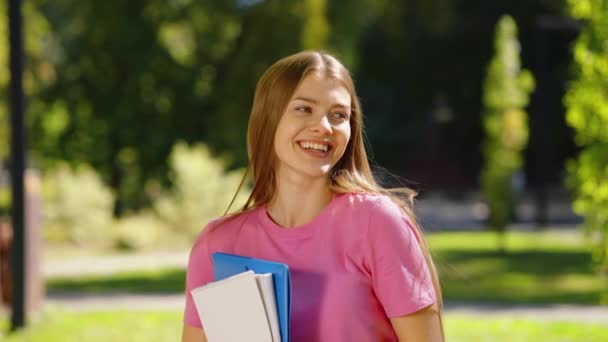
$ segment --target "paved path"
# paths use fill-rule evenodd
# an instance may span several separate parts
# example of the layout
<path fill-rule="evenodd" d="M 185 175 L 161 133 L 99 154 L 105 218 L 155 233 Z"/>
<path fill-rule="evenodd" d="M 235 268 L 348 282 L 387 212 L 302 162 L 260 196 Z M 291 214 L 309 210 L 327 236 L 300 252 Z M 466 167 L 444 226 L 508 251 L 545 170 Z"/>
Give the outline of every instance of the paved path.
<path fill-rule="evenodd" d="M 455 196 L 434 192 L 424 193 L 416 201 L 415 208 L 416 214 L 423 227 L 426 231 L 445 230 L 460 230 L 464 229 L 473 230 L 483 229 L 489 211 L 482 198 L 482 194 L 478 192 L 465 192 L 459 193 Z M 547 198 L 546 217 L 549 224 L 544 228 L 572 229 L 582 222 L 582 218 L 574 213 L 567 193 L 558 191 L 552 191 Z M 536 211 L 533 194 L 527 193 L 522 196 L 515 209 L 517 221 L 516 229 L 535 229 Z"/>
<path fill-rule="evenodd" d="M 188 251 L 183 251 L 179 252 L 158 252 L 146 254 L 132 254 L 88 257 L 66 258 L 43 261 L 42 272 L 45 277 L 67 277 L 97 275 L 110 275 L 122 272 L 126 272 L 144 270 L 152 270 L 162 268 L 185 268 L 188 261 Z"/>
<path fill-rule="evenodd" d="M 56 307 L 67 310 L 86 311 L 103 311 L 107 310 L 111 311 L 120 310 L 182 310 L 184 306 L 184 296 L 180 294 L 146 294 L 124 293 L 102 294 L 56 293 L 48 293 L 45 302 L 46 307 Z"/>

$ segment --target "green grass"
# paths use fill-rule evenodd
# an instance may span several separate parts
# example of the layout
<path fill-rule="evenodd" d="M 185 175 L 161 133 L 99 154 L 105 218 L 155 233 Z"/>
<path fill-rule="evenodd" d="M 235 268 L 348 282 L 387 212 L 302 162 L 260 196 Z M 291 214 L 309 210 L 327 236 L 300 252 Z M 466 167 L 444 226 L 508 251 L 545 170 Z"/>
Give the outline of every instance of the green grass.
<path fill-rule="evenodd" d="M 501 254 L 496 252 L 496 234 L 481 232 L 447 233 L 429 234 L 428 239 L 442 282 L 445 299 L 455 301 L 493 302 L 539 304 L 557 303 L 598 304 L 602 293 L 607 291 L 606 285 L 596 273 L 590 256 L 581 237 L 573 232 L 566 233 L 530 233 L 518 232 L 507 234 L 507 253 Z M 186 272 L 182 269 L 163 269 L 152 271 L 143 271 L 124 273 L 112 276 L 96 276 L 77 278 L 55 278 L 47 281 L 48 290 L 69 291 L 81 291 L 99 293 L 115 291 L 127 291 L 145 293 L 177 293 L 182 292 Z"/>
<path fill-rule="evenodd" d="M 51 291 L 55 290 L 60 291 L 77 291 L 93 293 L 122 292 L 151 293 L 180 293 L 184 291 L 184 285 L 186 273 L 184 269 L 175 269 L 171 268 L 151 271 L 145 271 L 125 272 L 110 276 L 89 276 L 77 278 L 56 278 L 47 280 L 47 289 Z"/>
<path fill-rule="evenodd" d="M 487 318 L 475 316 L 459 315 L 446 315 L 444 321 L 447 341 L 454 342 L 484 342 L 489 341 L 496 342 L 509 341 L 526 342 L 539 341 L 548 342 L 552 341 L 567 342 L 593 342 L 608 341 L 608 330 L 605 325 L 571 322 L 562 322 L 536 321 L 528 319 L 504 318 Z"/>
<path fill-rule="evenodd" d="M 497 239 L 494 233 L 467 233 L 459 232 L 429 235 L 429 245 L 435 257 L 435 262 L 440 274 L 445 300 L 465 301 L 539 304 L 556 303 L 598 304 L 603 293 L 607 291 L 605 282 L 595 272 L 590 252 L 586 250 L 584 242 L 578 235 L 571 233 L 526 233 L 522 232 L 510 233 L 507 237 L 507 251 L 499 254 L 496 250 Z"/>
<path fill-rule="evenodd" d="M 52 310 L 35 319 L 24 331 L 5 336 L 8 323 L 0 318 L 0 339 L 7 342 L 43 341 L 48 342 L 74 342 L 78 341 L 97 342 L 131 342 L 178 341 L 181 333 L 181 312 L 71 312 Z M 444 318 L 447 340 L 453 342 L 474 342 L 479 341 L 508 342 L 556 341 L 563 342 L 578 341 L 593 342 L 608 341 L 608 329 L 602 325 L 567 322 L 548 322 L 520 319 L 495 318 L 461 315 L 448 315 Z"/>
<path fill-rule="evenodd" d="M 119 342 L 123 341 L 127 342 L 178 341 L 181 335 L 181 313 L 171 312 L 128 312 L 124 311 L 106 312 L 72 312 L 53 310 L 42 315 L 33 320 L 26 330 L 18 333 L 5 336 L 1 334 L 7 334 L 8 322 L 4 322 L 0 335 L 0 340 L 8 342 L 32 342 L 36 341 L 55 342 L 78 342 L 82 341 L 93 342 Z"/>
<path fill-rule="evenodd" d="M 512 233 L 508 235 L 506 254 L 496 253 L 496 236 L 490 233 L 459 233 L 429 234 L 428 240 L 441 274 L 446 300 L 539 304 L 544 303 L 566 303 L 597 304 L 602 291 L 606 291 L 605 285 L 595 273 L 590 254 L 586 249 L 583 240 L 576 234 L 546 233 Z M 0 340 L 11 342 L 38 341 L 110 341 L 115 342 L 130 341 L 179 341 L 181 326 L 181 312 L 71 312 L 52 309 L 36 319 L 27 330 L 10 336 L 3 336 L 7 329 L 8 323 L 0 317 Z M 561 342 L 578 341 L 594 342 L 608 341 L 608 330 L 605 325 L 570 322 L 554 322 L 506 317 L 472 316 L 461 314 L 447 314 L 444 318 L 447 340 L 454 342 L 494 341 L 498 342 L 557 341 Z M 113 276 L 49 279 L 47 284 L 50 291 L 78 291 L 98 293 L 117 291 L 168 293 L 182 293 L 185 274 L 184 269 L 162 269 L 154 271 L 129 272 Z"/>

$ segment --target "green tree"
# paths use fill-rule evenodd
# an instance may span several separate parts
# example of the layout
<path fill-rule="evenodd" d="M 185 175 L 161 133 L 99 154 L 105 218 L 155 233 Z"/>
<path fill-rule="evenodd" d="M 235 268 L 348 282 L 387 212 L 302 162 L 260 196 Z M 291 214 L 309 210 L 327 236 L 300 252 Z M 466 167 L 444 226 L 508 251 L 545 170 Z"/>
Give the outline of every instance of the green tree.
<path fill-rule="evenodd" d="M 484 86 L 484 111 L 483 115 L 485 134 L 483 145 L 484 164 L 480 176 L 481 188 L 490 210 L 488 223 L 490 228 L 500 233 L 499 249 L 504 251 L 504 232 L 512 216 L 516 199 L 512 183 L 514 175 L 522 167 L 522 151 L 526 146 L 528 138 L 527 115 L 524 109 L 529 100 L 529 95 L 535 85 L 531 73 L 521 68 L 520 55 L 520 47 L 517 37 L 517 27 L 515 21 L 509 16 L 503 16 L 499 21 L 496 27 L 495 40 L 495 55 L 489 65 Z"/>
<path fill-rule="evenodd" d="M 0 48 L 0 61 L 0 165 L 2 165 L 2 160 L 8 158 L 9 150 L 9 124 L 8 101 L 7 95 L 8 91 L 8 85 L 10 77 L 9 70 L 8 53 L 9 49 L 8 34 L 8 28 L 7 15 L 2 15 L 0 18 Z M 0 13 L 7 13 L 6 2 L 0 2 Z"/>
<path fill-rule="evenodd" d="M 326 47 L 331 49 L 352 72 L 358 75 L 359 66 L 358 62 L 360 51 L 360 44 L 363 39 L 364 34 L 369 31 L 373 23 L 380 19 L 380 15 L 387 6 L 388 1 L 368 0 L 335 0 L 329 1 L 325 0 L 325 16 L 330 29 L 325 39 Z"/>
<path fill-rule="evenodd" d="M 346 58 L 350 62 L 355 61 L 358 38 L 381 6 L 370 0 L 340 1 L 312 0 L 297 2 L 275 0 L 263 1 L 174 1 L 149 0 L 92 2 L 35 0 L 31 3 L 48 24 L 43 53 L 54 77 L 32 104 L 30 123 L 34 158 L 46 170 L 62 159 L 74 165 L 85 163 L 91 165 L 116 192 L 116 215 L 150 205 L 151 197 L 144 186 L 150 181 L 160 181 L 161 185 L 168 186 L 166 157 L 177 139 L 192 143 L 204 141 L 215 155 L 221 155 L 231 168 L 247 164 L 245 133 L 255 83 L 263 71 L 279 58 L 306 48 L 323 48 Z"/>
<path fill-rule="evenodd" d="M 568 175 L 567 182 L 575 196 L 573 207 L 576 212 L 584 217 L 584 225 L 593 242 L 593 257 L 605 274 L 608 270 L 608 92 L 608 0 L 569 0 L 570 12 L 575 18 L 584 20 L 585 24 L 574 46 L 574 67 L 577 75 L 570 85 L 564 100 L 567 110 L 566 118 L 569 125 L 574 128 L 576 142 L 582 149 L 577 159 L 569 161 L 567 165 Z M 608 301 L 608 294 L 606 294 L 604 301 Z"/>
<path fill-rule="evenodd" d="M 239 14 L 233 2 L 147 1 L 123 1 L 111 0 L 99 2 L 58 1 L 36 0 L 37 5 L 48 20 L 53 34 L 49 53 L 54 52 L 53 67 L 58 70 L 56 80 L 41 96 L 42 104 L 34 117 L 33 134 L 42 137 L 34 142 L 38 157 L 51 164 L 57 160 L 67 160 L 73 163 L 83 162 L 92 165 L 117 193 L 116 213 L 146 205 L 148 200 L 143 186 L 150 179 L 164 179 L 167 168 L 165 160 L 177 138 L 191 141 L 206 138 L 206 106 L 215 75 L 215 66 L 231 49 L 231 44 L 240 31 Z M 55 118 L 54 123 L 61 128 L 52 140 L 43 128 L 49 116 Z"/>
<path fill-rule="evenodd" d="M 304 49 L 312 49 L 327 48 L 327 40 L 330 29 L 326 14 L 327 8 L 326 0 L 306 0 L 305 3 L 306 13 L 304 17 L 304 25 L 302 31 L 302 45 Z"/>
<path fill-rule="evenodd" d="M 278 59 L 305 49 L 324 49 L 344 58 L 347 65 L 353 69 L 359 38 L 373 20 L 380 6 L 372 0 L 347 1 L 343 0 L 329 1 L 324 0 L 284 1 L 271 0 L 261 2 L 244 10 L 241 16 L 241 28 L 230 53 L 226 57 L 215 69 L 216 76 L 211 96 L 205 106 L 212 115 L 208 116 L 207 126 L 215 128 L 208 131 L 207 142 L 212 149 L 230 151 L 232 159 L 230 165 L 244 166 L 247 162 L 246 139 L 245 132 L 255 85 L 258 79 L 267 68 Z"/>
<path fill-rule="evenodd" d="M 27 27 L 24 31 L 24 47 L 26 58 L 26 63 L 23 76 L 25 92 L 28 99 L 27 106 L 28 115 L 36 110 L 38 103 L 34 97 L 36 93 L 54 82 L 56 74 L 54 68 L 47 58 L 44 50 L 48 48 L 47 41 L 49 37 L 50 29 L 46 19 L 31 2 L 25 2 L 22 8 L 24 22 Z M 9 59 L 9 45 L 7 5 L 7 1 L 1 1 L 0 6 L 0 27 L 0 164 L 9 157 L 10 119 L 8 89 L 10 80 Z M 26 124 L 30 125 L 29 119 Z M 51 125 L 47 121 L 47 126 Z"/>

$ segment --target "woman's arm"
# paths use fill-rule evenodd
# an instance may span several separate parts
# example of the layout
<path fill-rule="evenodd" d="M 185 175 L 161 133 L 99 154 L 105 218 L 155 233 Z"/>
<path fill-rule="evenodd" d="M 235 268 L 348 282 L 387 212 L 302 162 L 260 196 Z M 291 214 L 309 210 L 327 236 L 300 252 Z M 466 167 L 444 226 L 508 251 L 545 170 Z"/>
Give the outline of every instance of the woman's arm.
<path fill-rule="evenodd" d="M 390 319 L 392 325 L 400 342 L 406 342 L 410 341 L 421 342 L 444 342 L 443 330 L 439 313 L 435 304 L 423 309 L 408 315 L 396 317 Z"/>
<path fill-rule="evenodd" d="M 199 328 L 193 327 L 187 324 L 183 324 L 182 338 L 182 342 L 207 342 L 206 336 L 205 335 L 203 329 Z"/>

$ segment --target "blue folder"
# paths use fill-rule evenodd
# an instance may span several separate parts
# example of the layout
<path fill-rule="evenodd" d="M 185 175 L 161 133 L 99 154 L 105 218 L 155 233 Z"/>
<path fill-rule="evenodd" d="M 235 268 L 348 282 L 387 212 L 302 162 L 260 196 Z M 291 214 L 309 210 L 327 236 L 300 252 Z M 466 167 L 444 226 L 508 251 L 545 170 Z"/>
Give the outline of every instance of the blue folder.
<path fill-rule="evenodd" d="M 257 274 L 272 273 L 279 319 L 281 342 L 289 342 L 289 329 L 291 298 L 291 286 L 289 269 L 286 264 L 231 254 L 217 252 L 212 254 L 212 258 L 214 273 L 214 279 L 217 281 L 250 270 Z"/>

